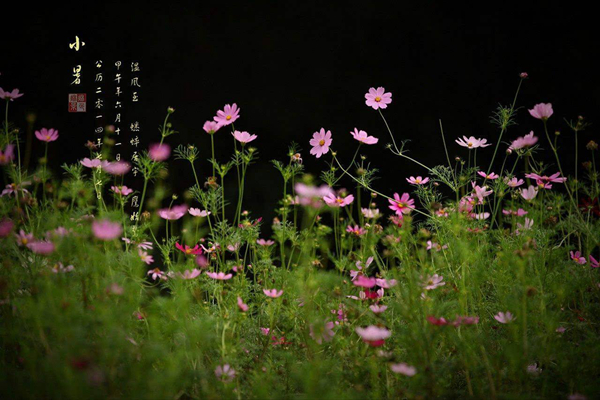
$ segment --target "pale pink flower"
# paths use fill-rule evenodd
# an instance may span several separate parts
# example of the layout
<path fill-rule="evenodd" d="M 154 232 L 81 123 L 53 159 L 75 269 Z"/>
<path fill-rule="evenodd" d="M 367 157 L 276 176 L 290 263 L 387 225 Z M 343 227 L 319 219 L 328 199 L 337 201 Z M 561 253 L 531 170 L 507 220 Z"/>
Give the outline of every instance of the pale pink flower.
<path fill-rule="evenodd" d="M 217 280 L 227 280 L 231 279 L 233 275 L 231 273 L 227 274 L 226 274 L 222 272 L 207 272 L 206 275 L 207 275 L 211 278 Z"/>
<path fill-rule="evenodd" d="M 31 233 L 25 233 L 23 229 L 21 229 L 18 234 L 14 234 L 17 239 L 17 242 L 18 246 L 25 246 L 30 242 L 34 240 L 34 235 Z"/>
<path fill-rule="evenodd" d="M 240 131 L 242 132 L 235 130 L 232 134 L 236 140 L 237 140 L 243 144 L 243 145 L 248 143 L 256 139 L 258 135 L 252 134 L 253 135 L 250 134 L 246 131 Z"/>
<path fill-rule="evenodd" d="M 429 250 L 435 249 L 435 250 L 439 252 L 440 251 L 443 249 L 447 249 L 448 247 L 448 245 L 443 245 L 443 246 L 435 242 L 433 242 L 430 240 L 428 240 L 426 249 Z"/>
<path fill-rule="evenodd" d="M 530 147 L 536 144 L 538 140 L 539 139 L 535 136 L 533 131 L 531 131 L 531 132 L 523 137 L 519 137 L 515 140 L 513 141 L 509 147 L 510 150 L 518 150 L 523 148 Z"/>
<path fill-rule="evenodd" d="M 187 209 L 172 207 L 171 209 L 162 209 L 158 210 L 158 215 L 162 218 L 166 220 L 177 220 L 183 217 L 187 211 Z"/>
<path fill-rule="evenodd" d="M 0 150 L 0 165 L 6 165 L 12 162 L 14 158 L 14 150 L 15 146 L 13 144 L 9 144 L 5 147 L 4 151 Z"/>
<path fill-rule="evenodd" d="M 410 377 L 414 376 L 416 373 L 416 368 L 405 363 L 395 363 L 397 364 L 392 364 L 390 365 L 390 369 L 395 373 L 404 375 Z"/>
<path fill-rule="evenodd" d="M 124 175 L 131 170 L 131 164 L 125 161 L 114 161 L 116 162 L 101 161 L 101 166 L 104 171 L 112 175 Z"/>
<path fill-rule="evenodd" d="M 493 193 L 493 190 L 487 190 L 487 186 L 480 187 L 474 182 L 472 182 L 472 186 L 476 196 L 479 202 L 479 204 L 483 204 L 483 199 Z"/>
<path fill-rule="evenodd" d="M 559 327 L 555 330 L 556 332 L 561 334 L 565 332 L 566 330 L 566 328 L 565 328 L 561 326 Z"/>
<path fill-rule="evenodd" d="M 110 284 L 105 290 L 107 294 L 122 295 L 124 292 L 124 288 L 118 284 L 114 282 Z M 132 340 L 134 339 L 129 338 Z M 136 343 L 135 343 L 136 345 L 138 344 Z"/>
<path fill-rule="evenodd" d="M 461 146 L 470 149 L 475 149 L 481 147 L 486 147 L 491 145 L 491 143 L 487 144 L 487 139 L 478 139 L 472 136 L 468 138 L 464 135 L 463 138 L 456 139 L 455 142 Z"/>
<path fill-rule="evenodd" d="M 518 179 L 517 177 L 513 177 L 512 179 L 505 178 L 504 181 L 509 187 L 514 188 L 523 185 L 524 181 L 523 179 Z"/>
<path fill-rule="evenodd" d="M 435 274 L 432 276 L 428 276 L 426 280 L 424 281 L 422 285 L 423 285 L 425 290 L 432 290 L 437 288 L 438 287 L 445 285 L 445 282 L 443 281 L 443 277 L 438 275 L 439 274 Z"/>
<path fill-rule="evenodd" d="M 134 191 L 126 186 L 111 186 L 111 189 L 113 192 L 122 196 L 127 196 L 132 193 Z"/>
<path fill-rule="evenodd" d="M 309 325 L 309 334 L 318 344 L 322 344 L 323 341 L 330 342 L 333 338 L 335 334 L 332 328 L 336 325 L 330 321 L 329 322 L 325 322 L 323 326 L 320 331 L 313 326 L 314 325 Z"/>
<path fill-rule="evenodd" d="M 380 214 L 379 209 L 363 208 L 361 208 L 361 212 L 365 218 L 370 219 L 376 219 L 380 217 Z"/>
<path fill-rule="evenodd" d="M 394 193 L 394 200 L 390 199 L 388 200 L 390 205 L 389 207 L 392 211 L 393 209 L 397 215 L 409 214 L 414 207 L 414 200 L 410 198 L 409 193 L 403 193 L 402 197 L 398 193 Z"/>
<path fill-rule="evenodd" d="M 572 260 L 578 264 L 583 265 L 587 263 L 587 262 L 586 258 L 582 256 L 580 251 L 575 251 L 577 252 L 570 251 L 570 256 Z"/>
<path fill-rule="evenodd" d="M 236 121 L 239 117 L 240 108 L 239 110 L 236 103 L 231 104 L 233 105 L 226 104 L 223 110 L 217 111 L 217 115 L 213 118 L 215 122 L 219 123 L 222 127 L 230 124 Z"/>
<path fill-rule="evenodd" d="M 519 223 L 517 223 L 517 229 L 515 233 L 518 235 L 522 232 L 519 231 L 529 230 L 531 229 L 534 223 L 535 222 L 531 219 L 527 218 L 526 217 L 523 224 Z"/>
<path fill-rule="evenodd" d="M 222 125 L 214 121 L 206 121 L 203 126 L 203 130 L 207 133 L 209 134 L 213 134 L 217 132 L 221 127 Z"/>
<path fill-rule="evenodd" d="M 53 129 L 42 128 L 40 131 L 35 131 L 35 137 L 41 141 L 47 142 L 51 142 L 57 140 L 59 136 L 57 130 Z"/>
<path fill-rule="evenodd" d="M 149 275 L 151 276 L 153 280 L 161 279 L 162 280 L 168 280 L 168 277 L 164 272 L 157 268 L 155 268 L 155 269 L 147 271 L 147 275 Z"/>
<path fill-rule="evenodd" d="M 429 177 L 423 178 L 420 176 L 415 177 L 411 176 L 410 178 L 406 178 L 407 182 L 414 185 L 423 185 L 430 181 Z"/>
<path fill-rule="evenodd" d="M 153 256 L 144 251 L 140 248 L 138 248 L 138 254 L 140 257 L 141 261 L 145 262 L 148 265 L 152 264 L 154 261 Z"/>
<path fill-rule="evenodd" d="M 171 152 L 171 148 L 168 144 L 164 143 L 160 144 L 161 143 L 154 143 L 149 146 L 148 157 L 154 161 L 158 162 L 167 160 L 169 157 Z"/>
<path fill-rule="evenodd" d="M 238 296 L 237 299 L 237 305 L 239 309 L 243 312 L 244 312 L 248 311 L 249 307 L 248 305 L 243 302 L 242 298 Z"/>
<path fill-rule="evenodd" d="M 352 280 L 356 279 L 356 277 L 360 274 L 363 269 L 364 268 L 368 268 L 373 261 L 374 257 L 368 257 L 368 258 L 364 266 L 360 260 L 355 263 L 356 266 L 358 270 L 351 270 L 350 273 Z"/>
<path fill-rule="evenodd" d="M 196 278 L 201 274 L 201 270 L 195 268 L 190 270 L 186 270 L 182 273 L 179 273 L 180 278 L 187 280 L 191 280 Z"/>
<path fill-rule="evenodd" d="M 258 239 L 257 242 L 258 245 L 263 246 L 270 246 L 276 243 L 272 240 Z"/>
<path fill-rule="evenodd" d="M 206 210 L 201 210 L 198 208 L 189 208 L 189 210 L 188 211 L 190 215 L 198 217 L 206 217 L 211 214 L 211 212 Z"/>
<path fill-rule="evenodd" d="M 236 375 L 236 371 L 228 364 L 224 364 L 226 365 L 216 367 L 215 372 L 216 377 L 223 382 L 228 383 L 232 381 L 235 377 Z"/>
<path fill-rule="evenodd" d="M 502 312 L 498 312 L 494 317 L 498 322 L 503 324 L 507 324 L 514 320 L 515 318 L 511 312 L 507 311 L 506 313 Z"/>
<path fill-rule="evenodd" d="M 343 207 L 350 204 L 354 201 L 354 197 L 353 195 L 349 195 L 343 198 L 338 195 L 336 195 L 333 193 L 329 193 L 328 195 L 323 197 L 323 199 L 326 203 L 328 205 L 331 207 Z"/>
<path fill-rule="evenodd" d="M 499 175 L 493 172 L 489 173 L 491 174 L 486 174 L 486 173 L 482 171 L 479 171 L 476 173 L 486 179 L 493 180 L 498 179 L 499 177 Z"/>
<path fill-rule="evenodd" d="M 267 296 L 272 298 L 276 298 L 280 297 L 283 293 L 283 290 L 271 289 L 263 289 L 263 293 Z"/>
<path fill-rule="evenodd" d="M 93 168 L 100 167 L 101 165 L 101 160 L 97 158 L 92 159 L 86 158 L 85 158 L 79 162 L 84 166 L 88 168 Z"/>
<path fill-rule="evenodd" d="M 105 219 L 106 220 L 94 221 L 92 224 L 92 231 L 95 237 L 98 239 L 106 241 L 112 240 L 120 236 L 123 230 L 121 224 L 117 222 L 113 222 Z"/>
<path fill-rule="evenodd" d="M 382 313 L 387 310 L 388 307 L 384 305 L 380 305 L 374 304 L 369 307 L 373 313 L 378 314 Z"/>
<path fill-rule="evenodd" d="M 355 128 L 353 129 L 355 130 L 350 132 L 355 140 L 356 140 L 362 143 L 370 145 L 375 144 L 378 142 L 378 138 L 371 136 L 368 135 L 365 131 Z"/>
<path fill-rule="evenodd" d="M 551 116 L 553 115 L 552 103 L 539 103 L 534 106 L 533 109 L 528 110 L 531 116 L 537 119 L 546 120 Z"/>
<path fill-rule="evenodd" d="M 51 241 L 45 240 L 35 240 L 30 242 L 26 245 L 31 251 L 37 254 L 46 255 L 50 254 L 55 251 L 55 245 Z"/>
<path fill-rule="evenodd" d="M 537 196 L 538 192 L 537 188 L 532 185 L 531 185 L 526 189 L 521 189 L 520 192 L 521 195 L 525 200 L 530 201 L 534 199 Z"/>
<path fill-rule="evenodd" d="M 65 273 L 70 272 L 74 270 L 74 266 L 73 265 L 69 265 L 65 267 L 61 262 L 56 263 L 51 269 L 52 272 L 55 273 Z"/>
<path fill-rule="evenodd" d="M 239 249 L 241 245 L 241 243 L 239 242 L 235 242 L 237 243 L 227 245 L 227 250 L 231 252 L 237 252 Z"/>
<path fill-rule="evenodd" d="M 0 98 L 2 98 L 11 101 L 20 97 L 23 96 L 23 93 L 19 93 L 19 89 L 16 89 L 16 88 L 9 92 L 10 91 L 4 91 L 0 86 Z"/>
<path fill-rule="evenodd" d="M 388 289 L 397 285 L 397 280 L 393 279 L 388 280 L 384 279 L 381 279 L 377 278 L 376 281 L 377 286 L 378 286 L 384 289 Z"/>
<path fill-rule="evenodd" d="M 357 236 L 361 236 L 367 233 L 367 232 L 364 228 L 357 226 L 359 225 L 353 225 L 355 226 L 348 225 L 346 229 L 346 232 L 353 234 Z"/>
<path fill-rule="evenodd" d="M 360 337 L 367 343 L 372 346 L 375 347 L 383 345 L 385 340 L 391 336 L 391 331 L 385 328 L 383 328 L 373 325 L 364 328 L 358 327 L 355 330 Z"/>
<path fill-rule="evenodd" d="M 471 212 L 470 217 L 478 220 L 484 220 L 489 218 L 490 214 L 489 212 L 483 212 L 481 213 L 472 213 Z"/>
<path fill-rule="evenodd" d="M 10 197 L 12 195 L 16 197 L 16 195 L 19 191 L 23 193 L 29 193 L 29 191 L 28 190 L 24 188 L 24 186 L 28 186 L 32 183 L 29 181 L 24 181 L 19 184 L 13 183 L 7 185 L 0 195 L 0 197 L 7 195 Z"/>
<path fill-rule="evenodd" d="M 368 89 L 370 90 L 365 95 L 366 105 L 371 107 L 376 110 L 381 109 L 386 109 L 388 104 L 392 103 L 392 93 L 386 93 L 384 87 L 378 87 L 377 89 L 373 88 Z"/>
<path fill-rule="evenodd" d="M 321 128 L 319 131 L 313 133 L 313 138 L 309 142 L 310 145 L 313 146 L 310 151 L 310 154 L 315 155 L 318 159 L 324 154 L 329 153 L 329 147 L 332 143 L 332 136 L 331 131 Z"/>

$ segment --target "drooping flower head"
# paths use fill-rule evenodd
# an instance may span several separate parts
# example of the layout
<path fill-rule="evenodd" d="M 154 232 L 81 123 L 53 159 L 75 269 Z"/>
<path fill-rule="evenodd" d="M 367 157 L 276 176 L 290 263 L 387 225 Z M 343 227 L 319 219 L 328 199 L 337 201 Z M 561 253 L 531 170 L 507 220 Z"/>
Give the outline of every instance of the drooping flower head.
<path fill-rule="evenodd" d="M 35 137 L 41 141 L 47 142 L 51 142 L 57 140 L 59 136 L 57 130 L 53 129 L 42 128 L 40 131 L 35 131 Z"/>
<path fill-rule="evenodd" d="M 392 93 L 386 93 L 384 87 L 378 87 L 377 89 L 373 88 L 368 89 L 370 90 L 365 94 L 366 104 L 376 110 L 381 109 L 385 109 L 392 101 Z"/>
<path fill-rule="evenodd" d="M 232 123 L 236 121 L 239 117 L 240 110 L 235 102 L 233 105 L 226 104 L 223 110 L 217 111 L 217 115 L 213 118 L 215 122 L 219 123 L 222 126 L 230 125 Z"/>
<path fill-rule="evenodd" d="M 377 138 L 373 136 L 369 136 L 365 131 L 355 128 L 353 129 L 355 130 L 350 132 L 355 140 L 356 140 L 362 143 L 370 145 L 375 144 L 378 142 L 378 138 Z"/>
<path fill-rule="evenodd" d="M 324 154 L 329 153 L 329 147 L 332 143 L 332 136 L 331 131 L 321 128 L 320 131 L 314 132 L 312 138 L 309 142 L 310 145 L 313 146 L 310 151 L 310 154 L 314 155 L 319 158 Z"/>

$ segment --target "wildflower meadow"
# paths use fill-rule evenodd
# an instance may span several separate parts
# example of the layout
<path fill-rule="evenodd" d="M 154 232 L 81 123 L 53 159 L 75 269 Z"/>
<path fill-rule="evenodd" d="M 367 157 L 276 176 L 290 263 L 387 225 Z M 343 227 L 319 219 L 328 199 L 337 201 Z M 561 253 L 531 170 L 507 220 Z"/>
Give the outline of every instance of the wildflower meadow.
<path fill-rule="evenodd" d="M 383 86 L 370 88 L 361 100 L 370 125 L 357 127 L 349 120 L 346 132 L 333 132 L 314 120 L 315 132 L 296 132 L 287 154 L 276 160 L 260 160 L 261 133 L 244 124 L 243 104 L 229 103 L 212 115 L 203 116 L 194 143 L 178 143 L 177 111 L 165 103 L 166 115 L 155 121 L 160 130 L 133 164 L 115 158 L 115 130 L 105 129 L 102 144 L 82 143 L 79 162 L 51 169 L 47 149 L 61 144 L 63 127 L 36 127 L 34 136 L 27 138 L 11 118 L 11 110 L 27 102 L 28 93 L 0 88 L 6 114 L 0 135 L 0 165 L 4 181 L 0 205 L 0 398 L 65 399 L 137 398 L 142 399 L 292 398 L 303 399 L 428 398 L 600 398 L 600 218 L 597 145 L 586 118 L 565 116 L 550 103 L 519 104 L 519 93 L 527 88 L 528 75 L 522 72 L 515 80 L 515 89 L 492 115 L 493 135 L 471 133 L 449 138 L 440 122 L 438 140 L 443 141 L 446 157 L 438 160 L 414 159 L 409 151 L 410 145 L 386 120 L 386 115 L 401 112 Z M 245 184 L 256 163 L 268 163 L 280 173 L 281 180 L 264 183 L 281 191 L 274 220 L 265 220 L 243 205 L 260 187 Z M 172 192 L 169 166 L 177 163 L 190 169 L 194 178 L 185 192 Z M 362 154 L 367 147 L 398 156 L 392 168 Z M 399 190 L 387 194 L 378 189 L 376 177 L 393 173 Z M 27 144 L 45 150 L 45 156 L 25 169 L 24 150 Z M 217 159 L 215 142 L 231 144 L 230 158 Z M 337 143 L 354 143 L 355 153 L 336 152 Z M 402 165 L 420 167 L 420 176 L 404 176 Z M 140 187 L 127 186 L 133 168 L 139 172 Z M 523 131 L 520 121 L 536 122 L 534 131 Z M 565 142 L 574 141 L 575 154 L 564 154 Z M 131 214 L 131 198 L 139 196 L 139 207 Z M 321 175 L 305 173 L 308 165 L 321 169 Z"/>

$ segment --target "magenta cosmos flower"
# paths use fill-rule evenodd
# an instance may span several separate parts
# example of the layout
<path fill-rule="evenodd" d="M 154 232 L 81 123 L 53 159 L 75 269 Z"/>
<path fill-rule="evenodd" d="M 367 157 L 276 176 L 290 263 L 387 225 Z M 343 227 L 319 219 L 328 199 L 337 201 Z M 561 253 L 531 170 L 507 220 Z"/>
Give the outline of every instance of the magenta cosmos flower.
<path fill-rule="evenodd" d="M 515 319 L 514 315 L 511 312 L 507 311 L 506 313 L 502 312 L 500 312 L 494 316 L 495 320 L 496 320 L 500 323 L 505 324 L 507 324 Z"/>
<path fill-rule="evenodd" d="M 227 280 L 231 279 L 233 275 L 231 273 L 227 274 L 226 274 L 222 272 L 215 273 L 217 272 L 207 272 L 206 274 L 211 278 L 217 280 Z"/>
<path fill-rule="evenodd" d="M 360 337 L 367 343 L 371 346 L 375 347 L 382 346 L 387 338 L 391 337 L 391 331 L 385 328 L 383 328 L 373 325 L 364 328 L 358 327 L 355 330 Z"/>
<path fill-rule="evenodd" d="M 3 238 L 9 236 L 12 231 L 14 227 L 14 223 L 12 220 L 8 219 L 2 219 L 4 220 L 0 220 L 0 238 Z"/>
<path fill-rule="evenodd" d="M 27 244 L 26 246 L 33 252 L 37 254 L 46 255 L 50 254 L 55 251 L 55 246 L 51 241 L 43 240 L 36 240 L 38 241 L 33 241 Z"/>
<path fill-rule="evenodd" d="M 5 147 L 4 151 L 0 150 L 0 165 L 6 165 L 12 162 L 14 158 L 14 150 L 15 146 L 13 144 L 9 144 Z"/>
<path fill-rule="evenodd" d="M 203 126 L 203 129 L 206 133 L 210 134 L 214 134 L 215 133 L 220 129 L 222 125 L 221 124 L 214 121 L 206 121 Z"/>
<path fill-rule="evenodd" d="M 357 286 L 367 288 L 372 288 L 377 285 L 376 284 L 376 279 L 371 277 L 371 278 L 367 277 L 363 275 L 358 275 L 356 279 L 353 282 L 355 286 Z"/>
<path fill-rule="evenodd" d="M 235 102 L 233 105 L 226 104 L 223 110 L 217 111 L 217 115 L 213 118 L 215 122 L 219 123 L 221 126 L 225 126 L 231 124 L 239 118 L 239 114 L 240 110 Z"/>
<path fill-rule="evenodd" d="M 329 147 L 332 143 L 332 136 L 331 131 L 321 128 L 319 131 L 313 133 L 313 138 L 309 142 L 310 145 L 313 146 L 309 153 L 319 158 L 324 154 L 329 153 Z"/>
<path fill-rule="evenodd" d="M 594 268 L 599 268 L 600 266 L 600 265 L 599 261 L 595 259 L 592 255 L 589 255 L 588 258 L 589 258 L 590 266 Z"/>
<path fill-rule="evenodd" d="M 587 261 L 585 257 L 582 256 L 580 251 L 576 251 L 576 252 L 571 251 L 570 254 L 571 259 L 576 263 L 582 265 L 586 264 Z"/>
<path fill-rule="evenodd" d="M 404 193 L 400 197 L 398 193 L 394 193 L 394 200 L 390 199 L 389 200 L 390 205 L 389 208 L 395 211 L 396 215 L 409 214 L 414 207 L 414 200 L 410 198 L 409 193 Z"/>
<path fill-rule="evenodd" d="M 237 140 L 243 144 L 249 143 L 257 138 L 257 135 L 253 134 L 252 135 L 250 134 L 246 131 L 240 131 L 242 132 L 235 130 L 232 134 L 236 140 Z"/>
<path fill-rule="evenodd" d="M 410 178 L 406 178 L 407 182 L 414 185 L 423 185 L 430 181 L 429 177 L 423 178 L 420 176 L 416 177 L 411 176 Z"/>
<path fill-rule="evenodd" d="M 327 194 L 329 195 L 323 197 L 323 199 L 326 203 L 328 205 L 332 207 L 343 207 L 352 203 L 354 199 L 353 195 L 349 195 L 343 198 L 332 193 Z"/>
<path fill-rule="evenodd" d="M 368 89 L 370 90 L 365 95 L 366 105 L 371 107 L 376 110 L 381 109 L 385 109 L 392 101 L 392 93 L 386 93 L 384 87 L 378 87 L 377 89 L 373 88 Z"/>
<path fill-rule="evenodd" d="M 395 373 L 404 375 L 410 377 L 414 376 L 416 373 L 416 368 L 405 363 L 398 363 L 396 364 L 392 364 L 390 365 L 390 369 Z"/>
<path fill-rule="evenodd" d="M 171 148 L 168 144 L 164 143 L 162 144 L 158 143 L 154 143 L 149 146 L 149 150 L 148 154 L 151 160 L 159 162 L 167 160 L 169 157 L 171 152 Z"/>
<path fill-rule="evenodd" d="M 199 245 L 196 244 L 196 246 L 192 248 L 187 245 L 183 246 L 177 242 L 176 243 L 176 248 L 183 252 L 184 254 L 189 255 L 197 255 L 202 253 L 202 250 Z"/>
<path fill-rule="evenodd" d="M 350 132 L 355 140 L 356 140 L 362 143 L 370 145 L 375 144 L 378 142 L 378 138 L 377 138 L 373 136 L 369 136 L 365 131 L 355 128 L 353 129 L 355 130 Z"/>
<path fill-rule="evenodd" d="M 24 95 L 22 94 L 24 93 L 19 93 L 19 89 L 14 88 L 11 92 L 5 91 L 0 87 L 0 98 L 1 98 L 12 101 Z"/>
<path fill-rule="evenodd" d="M 109 220 L 101 220 L 99 221 L 94 221 L 92 224 L 92 231 L 95 237 L 101 240 L 107 241 L 112 240 L 120 236 L 122 232 L 122 228 L 121 224 L 117 222 L 113 222 Z"/>
<path fill-rule="evenodd" d="M 280 297 L 283 293 L 283 290 L 271 289 L 263 289 L 263 293 L 267 296 L 272 298 L 276 298 Z"/>
<path fill-rule="evenodd" d="M 41 141 L 47 142 L 51 142 L 57 140 L 59 136 L 57 130 L 53 129 L 42 128 L 40 131 L 35 131 L 35 137 Z"/>
<path fill-rule="evenodd" d="M 116 176 L 124 175 L 131 170 L 131 164 L 125 161 L 114 161 L 116 162 L 101 161 L 101 166 L 104 171 L 112 175 L 118 175 Z"/>
<path fill-rule="evenodd" d="M 548 119 L 549 117 L 553 115 L 552 103 L 539 103 L 534 106 L 533 109 L 528 110 L 531 116 L 537 119 L 543 120 L 544 121 Z"/>
<path fill-rule="evenodd" d="M 560 172 L 556 172 L 556 173 L 550 176 L 541 176 L 537 174 L 531 173 L 525 174 L 525 178 L 535 179 L 538 186 L 544 189 L 552 189 L 552 183 L 563 183 L 568 179 L 565 177 L 560 177 Z"/>
<path fill-rule="evenodd" d="M 113 192 L 122 196 L 127 196 L 132 193 L 134 191 L 126 186 L 111 186 L 111 189 Z"/>

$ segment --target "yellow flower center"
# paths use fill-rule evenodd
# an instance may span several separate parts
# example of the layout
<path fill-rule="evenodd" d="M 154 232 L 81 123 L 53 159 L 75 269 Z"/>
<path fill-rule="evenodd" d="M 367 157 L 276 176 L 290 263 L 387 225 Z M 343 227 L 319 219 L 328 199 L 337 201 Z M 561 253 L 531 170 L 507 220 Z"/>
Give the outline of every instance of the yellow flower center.
<path fill-rule="evenodd" d="M 319 145 L 322 146 L 325 144 L 325 139 L 324 141 L 323 139 L 319 141 Z"/>
<path fill-rule="evenodd" d="M 227 115 L 226 120 L 230 120 L 232 118 L 231 115 Z"/>
<path fill-rule="evenodd" d="M 381 101 L 381 97 L 377 96 L 375 99 L 376 102 L 380 102 Z"/>
<path fill-rule="evenodd" d="M 416 183 L 421 183 L 421 179 L 418 178 L 416 179 L 415 180 Z"/>
<path fill-rule="evenodd" d="M 337 197 L 336 202 L 340 204 L 343 203 L 343 199 L 339 198 L 338 199 Z"/>
<path fill-rule="evenodd" d="M 50 140 L 51 139 L 50 135 L 46 135 L 46 140 Z"/>
<path fill-rule="evenodd" d="M 22 244 L 25 245 L 28 243 L 28 239 L 26 238 L 22 238 L 21 241 Z"/>
<path fill-rule="evenodd" d="M 472 147 L 473 145 L 473 143 L 472 142 L 468 142 L 468 147 Z"/>

